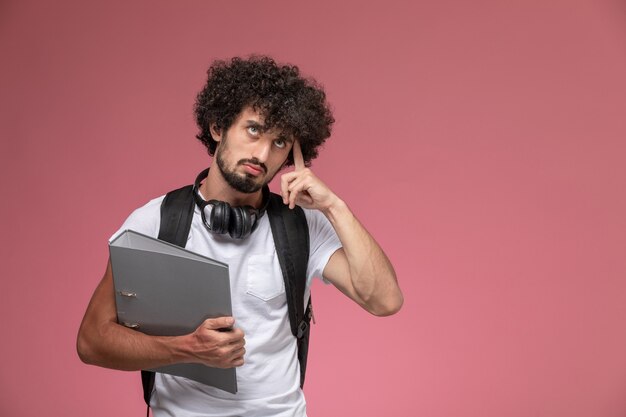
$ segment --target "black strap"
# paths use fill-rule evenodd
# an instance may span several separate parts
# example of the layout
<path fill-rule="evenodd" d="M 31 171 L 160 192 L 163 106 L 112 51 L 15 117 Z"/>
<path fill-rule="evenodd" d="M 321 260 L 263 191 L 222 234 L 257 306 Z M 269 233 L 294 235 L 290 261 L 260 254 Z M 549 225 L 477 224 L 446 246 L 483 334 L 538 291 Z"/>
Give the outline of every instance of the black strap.
<path fill-rule="evenodd" d="M 305 311 L 304 304 L 304 295 L 306 287 L 309 252 L 309 237 L 308 226 L 304 212 L 298 205 L 291 209 L 283 203 L 281 196 L 272 193 L 270 199 L 267 210 L 275 245 L 285 284 L 289 316 L 292 333 L 297 339 L 298 349 L 298 357 L 300 364 L 300 386 L 304 385 L 310 330 L 310 321 L 312 313 L 311 299 L 310 297 Z"/>
<path fill-rule="evenodd" d="M 193 186 L 189 185 L 170 192 L 166 195 L 161 205 L 161 218 L 158 239 L 171 243 L 184 248 L 185 247 L 191 226 L 195 206 L 193 195 Z"/>
<path fill-rule="evenodd" d="M 307 221 L 303 210 L 297 206 L 292 210 L 282 203 L 282 197 L 276 194 L 270 194 L 267 212 L 285 285 L 289 317 L 292 333 L 297 338 L 298 356 L 300 367 L 300 385 L 303 386 L 306 368 L 312 311 L 310 296 L 306 309 L 304 307 L 304 296 L 307 278 L 306 274 L 309 254 L 309 234 Z M 191 226 L 195 205 L 193 194 L 193 186 L 189 185 L 170 192 L 166 195 L 161 205 L 161 220 L 158 238 L 185 248 Z M 155 373 L 150 371 L 141 371 L 145 402 L 149 405 L 152 392 L 154 388 Z"/>

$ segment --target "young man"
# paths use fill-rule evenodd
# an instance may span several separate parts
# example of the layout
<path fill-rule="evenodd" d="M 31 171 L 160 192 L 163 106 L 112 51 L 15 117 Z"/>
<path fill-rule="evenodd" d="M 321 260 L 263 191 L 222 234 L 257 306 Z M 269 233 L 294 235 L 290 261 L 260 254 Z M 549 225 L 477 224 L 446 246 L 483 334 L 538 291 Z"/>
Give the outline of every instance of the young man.
<path fill-rule="evenodd" d="M 297 67 L 277 65 L 270 57 L 256 57 L 214 63 L 209 70 L 207 85 L 198 95 L 195 110 L 200 131 L 198 135 L 215 161 L 205 178 L 198 177 L 198 196 L 186 249 L 229 263 L 233 316 L 208 319 L 191 334 L 173 337 L 149 336 L 117 324 L 111 267 L 110 263 L 89 304 L 79 331 L 77 345 L 79 356 L 86 363 L 122 370 L 148 369 L 175 363 L 190 362 L 225 368 L 238 367 L 238 393 L 232 394 L 183 378 L 157 373 L 151 400 L 154 415 L 197 416 L 306 416 L 305 403 L 301 388 L 296 339 L 291 332 L 284 284 L 267 216 L 260 215 L 247 230 L 231 229 L 229 234 L 217 234 L 211 211 L 216 209 L 216 200 L 238 207 L 261 208 L 267 195 L 263 188 L 286 165 L 295 165 L 295 170 L 282 175 L 280 192 L 284 205 L 303 207 L 309 230 L 310 242 L 307 284 L 314 277 L 322 277 L 369 312 L 381 316 L 393 314 L 400 309 L 403 299 L 391 264 L 379 246 L 354 216 L 346 204 L 305 166 L 317 155 L 317 149 L 330 135 L 330 127 L 334 121 L 321 88 L 312 81 L 301 77 Z M 119 231 L 130 229 L 155 237 L 159 234 L 161 196 L 133 212 Z"/>

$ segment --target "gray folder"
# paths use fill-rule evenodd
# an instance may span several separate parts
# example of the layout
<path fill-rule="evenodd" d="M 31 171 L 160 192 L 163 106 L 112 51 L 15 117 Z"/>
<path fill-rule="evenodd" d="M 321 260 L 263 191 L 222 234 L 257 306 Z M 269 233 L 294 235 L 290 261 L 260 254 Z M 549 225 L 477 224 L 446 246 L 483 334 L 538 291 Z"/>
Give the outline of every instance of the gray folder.
<path fill-rule="evenodd" d="M 119 323 L 150 335 L 174 336 L 187 334 L 194 331 L 205 319 L 232 315 L 228 265 L 197 254 L 174 245 L 127 229 L 109 243 L 118 319 Z M 226 369 L 212 368 L 201 364 L 181 363 L 158 368 L 153 371 L 184 377 L 233 393 L 237 393 L 236 373 L 235 368 Z"/>

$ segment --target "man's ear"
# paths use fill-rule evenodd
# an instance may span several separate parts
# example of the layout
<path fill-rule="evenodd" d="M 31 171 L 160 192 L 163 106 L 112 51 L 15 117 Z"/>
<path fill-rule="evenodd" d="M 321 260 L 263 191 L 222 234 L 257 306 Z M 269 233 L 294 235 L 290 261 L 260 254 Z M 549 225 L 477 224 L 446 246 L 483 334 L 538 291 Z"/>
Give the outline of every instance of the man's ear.
<path fill-rule="evenodd" d="M 213 124 L 210 124 L 210 132 L 212 137 L 216 142 L 220 142 L 221 141 L 222 131 L 221 129 L 218 129 L 216 124 L 215 123 L 211 123 Z"/>

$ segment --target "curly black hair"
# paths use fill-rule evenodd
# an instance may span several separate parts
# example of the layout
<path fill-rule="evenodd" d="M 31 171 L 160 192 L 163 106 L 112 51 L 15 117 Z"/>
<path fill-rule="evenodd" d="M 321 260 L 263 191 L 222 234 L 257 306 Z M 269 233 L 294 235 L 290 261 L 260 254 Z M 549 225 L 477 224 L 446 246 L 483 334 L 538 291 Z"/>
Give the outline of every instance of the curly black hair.
<path fill-rule="evenodd" d="M 277 128 L 299 140 L 306 165 L 319 154 L 317 149 L 329 137 L 334 119 L 322 87 L 315 81 L 301 76 L 298 67 L 289 65 L 278 65 L 272 58 L 265 56 L 253 56 L 246 59 L 236 57 L 228 61 L 215 61 L 207 71 L 208 77 L 206 84 L 197 96 L 194 110 L 197 124 L 200 130 L 196 136 L 207 148 L 209 155 L 214 156 L 217 145 L 210 132 L 210 127 L 213 123 L 218 130 L 227 130 L 244 108 L 250 106 L 261 113 L 266 129 Z M 285 164 L 292 165 L 293 159 L 291 153 Z"/>

